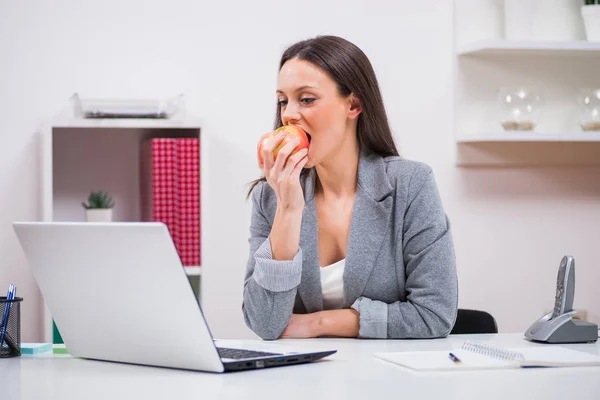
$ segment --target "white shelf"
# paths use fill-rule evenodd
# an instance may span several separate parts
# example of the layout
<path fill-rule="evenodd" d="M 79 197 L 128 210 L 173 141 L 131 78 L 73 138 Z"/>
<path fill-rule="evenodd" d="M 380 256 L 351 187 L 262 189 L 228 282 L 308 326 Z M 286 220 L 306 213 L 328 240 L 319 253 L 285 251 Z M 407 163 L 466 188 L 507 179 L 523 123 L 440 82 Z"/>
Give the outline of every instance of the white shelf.
<path fill-rule="evenodd" d="M 198 129 L 201 125 L 201 121 L 197 120 L 165 119 L 122 119 L 118 118 L 114 119 L 94 119 L 72 118 L 59 118 L 51 124 L 53 128 L 117 128 L 152 129 Z"/>
<path fill-rule="evenodd" d="M 577 54 L 584 55 L 595 55 L 600 56 L 600 42 L 576 41 L 563 42 L 543 41 L 517 41 L 495 40 L 486 40 L 463 45 L 458 48 L 457 55 L 490 55 L 499 54 L 503 55 L 512 54 L 533 54 L 556 55 L 573 55 Z"/>
<path fill-rule="evenodd" d="M 600 142 L 600 132 L 577 132 L 555 133 L 536 132 L 534 131 L 526 132 L 509 131 L 505 132 L 494 132 L 474 134 L 465 134 L 461 135 L 457 138 L 457 142 L 462 143 L 489 142 Z"/>
<path fill-rule="evenodd" d="M 184 266 L 187 275 L 190 276 L 201 276 L 201 267 L 199 266 L 186 266 L 185 268 Z"/>

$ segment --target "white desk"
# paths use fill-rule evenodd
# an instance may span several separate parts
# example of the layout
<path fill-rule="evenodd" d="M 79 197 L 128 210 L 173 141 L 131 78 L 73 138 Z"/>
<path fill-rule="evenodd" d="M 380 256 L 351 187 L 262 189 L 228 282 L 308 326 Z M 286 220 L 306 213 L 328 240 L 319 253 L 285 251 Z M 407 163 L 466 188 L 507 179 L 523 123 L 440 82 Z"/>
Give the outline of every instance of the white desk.
<path fill-rule="evenodd" d="M 371 355 L 376 352 L 427 349 L 444 350 L 461 345 L 464 340 L 475 340 L 502 347 L 523 347 L 536 345 L 523 340 L 522 334 L 502 334 L 498 335 L 467 335 L 435 340 L 381 340 L 377 341 L 328 339 L 285 341 L 300 346 L 337 348 L 339 352 L 321 362 L 286 367 L 221 374 L 204 373 L 85 360 L 61 356 L 23 356 L 19 358 L 0 360 L 0 400 L 84 399 L 88 400 L 103 399 L 290 399 L 317 400 L 356 399 L 472 399 L 575 399 L 600 399 L 600 367 L 501 370 L 417 373 L 375 358 Z M 600 355 L 600 343 L 565 346 Z"/>

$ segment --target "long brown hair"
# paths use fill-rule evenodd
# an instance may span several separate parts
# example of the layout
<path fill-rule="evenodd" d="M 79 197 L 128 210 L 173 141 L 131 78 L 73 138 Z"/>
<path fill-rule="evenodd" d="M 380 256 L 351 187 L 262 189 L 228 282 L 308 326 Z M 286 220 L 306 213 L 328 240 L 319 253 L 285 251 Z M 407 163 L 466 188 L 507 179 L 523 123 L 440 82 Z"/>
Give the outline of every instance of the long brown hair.
<path fill-rule="evenodd" d="M 375 153 L 383 157 L 399 155 L 389 124 L 376 76 L 370 61 L 360 48 L 345 39 L 335 36 L 318 36 L 294 44 L 286 49 L 282 55 L 279 65 L 279 71 L 287 61 L 295 58 L 311 63 L 327 73 L 336 83 L 339 94 L 344 97 L 353 94 L 360 102 L 362 109 L 357 122 L 357 138 L 360 149 Z M 281 109 L 277 105 L 274 126 L 274 130 L 282 126 L 281 115 Z M 248 197 L 259 182 L 266 180 L 264 176 L 251 182 Z M 307 173 L 306 168 L 302 173 Z"/>

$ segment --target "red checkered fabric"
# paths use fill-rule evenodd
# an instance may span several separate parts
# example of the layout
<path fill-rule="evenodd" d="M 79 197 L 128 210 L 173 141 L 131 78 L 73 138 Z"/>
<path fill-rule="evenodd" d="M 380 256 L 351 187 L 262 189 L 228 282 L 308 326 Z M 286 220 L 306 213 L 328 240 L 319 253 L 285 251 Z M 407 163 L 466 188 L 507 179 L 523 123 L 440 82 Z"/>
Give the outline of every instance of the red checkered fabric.
<path fill-rule="evenodd" d="M 177 140 L 177 165 L 179 221 L 179 253 L 184 265 L 191 266 L 201 266 L 200 253 L 200 186 L 199 181 L 200 177 L 199 140 L 196 138 L 181 138 Z"/>
<path fill-rule="evenodd" d="M 200 177 L 199 140 L 195 138 L 156 138 L 151 140 L 145 146 L 142 158 L 142 219 L 163 222 L 168 228 L 183 265 L 188 266 L 201 266 L 200 241 Z"/>
<path fill-rule="evenodd" d="M 165 223 L 169 230 L 175 244 L 177 247 L 179 240 L 179 229 L 180 225 L 178 207 L 177 174 L 176 139 L 157 138 L 152 140 L 152 213 L 152 220 Z"/>

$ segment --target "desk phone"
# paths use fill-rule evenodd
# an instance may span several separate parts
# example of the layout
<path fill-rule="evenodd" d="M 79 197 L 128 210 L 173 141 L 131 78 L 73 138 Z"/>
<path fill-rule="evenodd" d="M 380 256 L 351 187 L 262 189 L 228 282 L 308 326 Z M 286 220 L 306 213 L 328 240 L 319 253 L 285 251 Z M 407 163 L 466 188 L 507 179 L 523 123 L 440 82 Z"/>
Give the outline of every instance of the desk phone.
<path fill-rule="evenodd" d="M 573 319 L 573 315 L 577 313 L 573 309 L 573 305 L 575 289 L 575 260 L 573 256 L 567 255 L 562 258 L 558 269 L 554 307 L 553 311 L 545 315 L 533 323 L 525 333 L 525 337 L 533 341 L 551 343 L 571 343 L 594 342 L 598 340 L 598 325 L 589 322 Z"/>

